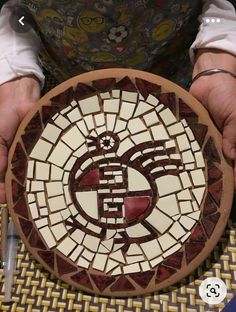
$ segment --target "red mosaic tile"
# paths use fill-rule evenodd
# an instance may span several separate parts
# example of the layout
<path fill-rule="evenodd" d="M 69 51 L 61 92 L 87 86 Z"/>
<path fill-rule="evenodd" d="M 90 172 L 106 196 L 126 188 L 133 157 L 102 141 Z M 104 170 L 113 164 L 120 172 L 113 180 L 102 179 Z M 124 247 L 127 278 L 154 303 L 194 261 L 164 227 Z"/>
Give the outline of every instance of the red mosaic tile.
<path fill-rule="evenodd" d="M 26 238 L 28 238 L 28 237 L 30 234 L 33 228 L 32 222 L 28 220 L 22 218 L 18 218 L 20 226 Z"/>
<path fill-rule="evenodd" d="M 166 106 L 172 111 L 175 116 L 176 116 L 176 97 L 175 93 L 171 92 L 167 93 L 161 93 L 159 97 L 160 103 L 162 103 Z"/>
<path fill-rule="evenodd" d="M 202 224 L 206 233 L 209 238 L 210 238 L 220 217 L 220 213 L 218 211 L 218 213 L 211 215 L 208 216 L 202 219 Z"/>
<path fill-rule="evenodd" d="M 77 100 L 79 100 L 85 97 L 91 96 L 92 95 L 96 93 L 96 89 L 92 87 L 82 83 L 78 83 L 76 87 L 75 94 Z"/>
<path fill-rule="evenodd" d="M 96 285 L 100 292 L 102 292 L 110 285 L 115 281 L 115 277 L 106 276 L 102 275 L 98 275 L 92 274 L 90 276 Z"/>
<path fill-rule="evenodd" d="M 213 137 L 210 137 L 207 142 L 203 150 L 204 158 L 206 158 L 212 161 L 215 161 L 219 163 L 221 162 L 219 154 L 212 138 Z"/>
<path fill-rule="evenodd" d="M 41 120 L 39 112 L 37 112 L 28 124 L 26 128 L 25 127 L 25 132 L 37 129 L 41 129 Z"/>
<path fill-rule="evenodd" d="M 130 274 L 130 277 L 140 286 L 145 289 L 149 284 L 151 280 L 155 273 L 154 271 L 151 271 L 147 272 L 143 272 Z"/>
<path fill-rule="evenodd" d="M 26 201 L 24 196 L 22 196 L 13 208 L 14 212 L 23 217 L 27 219 L 29 218 L 28 214 L 28 210 Z"/>
<path fill-rule="evenodd" d="M 220 205 L 220 203 L 222 195 L 223 187 L 223 183 L 222 179 L 217 182 L 213 184 L 209 185 L 208 190 L 208 191 L 218 206 Z"/>
<path fill-rule="evenodd" d="M 71 264 L 67 261 L 63 259 L 58 255 L 56 255 L 57 269 L 57 270 L 60 276 L 61 275 L 71 273 L 75 271 L 77 271 L 77 270 L 76 266 L 75 266 Z"/>
<path fill-rule="evenodd" d="M 198 117 L 192 110 L 188 105 L 186 105 L 182 99 L 179 99 L 179 113 L 180 119 L 184 118 L 189 122 L 191 123 L 196 122 L 198 121 Z"/>
<path fill-rule="evenodd" d="M 93 290 L 93 287 L 91 283 L 88 275 L 85 270 L 84 270 L 80 272 L 72 276 L 71 275 L 71 280 L 78 284 L 79 284 L 89 289 Z"/>
<path fill-rule="evenodd" d="M 180 269 L 182 265 L 183 253 L 184 252 L 176 252 L 176 253 L 168 257 L 163 263 L 163 265 L 169 266 L 176 269 Z"/>
<path fill-rule="evenodd" d="M 68 106 L 70 104 L 74 97 L 74 91 L 72 87 L 71 87 L 66 90 L 58 95 L 52 98 L 51 97 L 51 101 L 52 105 L 58 105 L 62 107 Z"/>
<path fill-rule="evenodd" d="M 197 124 L 189 124 L 189 126 L 193 132 L 196 139 L 200 146 L 202 146 L 204 142 L 208 129 L 209 128 L 205 125 L 199 123 Z"/>
<path fill-rule="evenodd" d="M 23 162 L 20 162 L 17 166 L 12 169 L 12 172 L 20 183 L 23 184 L 24 184 L 25 178 L 26 176 L 27 162 L 23 161 L 25 162 L 21 161 Z"/>
<path fill-rule="evenodd" d="M 135 196 L 133 197 L 126 197 L 124 198 L 125 214 L 126 221 L 129 222 L 129 221 L 138 219 L 146 210 L 149 206 L 150 202 L 150 197 L 146 196 Z"/>
<path fill-rule="evenodd" d="M 169 278 L 174 274 L 176 273 L 176 270 L 172 268 L 164 266 L 165 265 L 160 265 L 157 270 L 156 279 L 156 283 L 159 283 Z"/>
<path fill-rule="evenodd" d="M 212 184 L 216 182 L 217 181 L 222 178 L 222 171 L 214 165 L 214 163 L 209 161 L 208 164 L 208 184 Z"/>
<path fill-rule="evenodd" d="M 138 78 L 136 78 L 135 81 L 137 87 L 139 91 L 145 99 L 147 98 L 149 94 L 151 94 L 157 97 L 159 97 L 161 90 L 161 86 L 158 85 L 142 79 Z"/>
<path fill-rule="evenodd" d="M 48 251 L 44 251 L 40 250 L 39 252 L 38 250 L 38 254 L 43 261 L 51 268 L 54 269 L 54 252 Z"/>
<path fill-rule="evenodd" d="M 203 216 L 206 216 L 211 214 L 217 211 L 217 207 L 218 208 L 216 204 L 213 200 L 211 196 L 209 196 L 209 192 L 206 197 L 203 209 Z"/>
<path fill-rule="evenodd" d="M 190 241 L 195 241 L 206 242 L 207 240 L 206 235 L 205 237 L 205 233 L 201 225 L 201 224 L 198 223 L 194 228 L 192 232 L 190 237 L 189 238 Z"/>
<path fill-rule="evenodd" d="M 43 106 L 42 109 L 42 119 L 45 126 L 46 126 L 47 123 L 51 118 L 53 116 L 57 113 L 57 107 L 53 106 Z"/>
<path fill-rule="evenodd" d="M 186 258 L 187 264 L 188 264 L 201 252 L 205 245 L 205 243 L 203 242 L 190 242 L 185 244 Z"/>
<path fill-rule="evenodd" d="M 31 247 L 45 250 L 47 249 L 44 243 L 40 237 L 38 233 L 35 229 L 33 229 L 28 240 L 29 243 Z"/>
<path fill-rule="evenodd" d="M 21 185 L 15 180 L 12 180 L 12 191 L 13 201 L 14 203 L 22 196 L 25 191 L 25 188 Z"/>
<path fill-rule="evenodd" d="M 115 87 L 113 88 L 118 89 L 125 91 L 136 92 L 137 92 L 137 89 L 133 83 L 127 75 L 126 77 L 125 77 L 116 83 Z"/>
<path fill-rule="evenodd" d="M 98 185 L 99 183 L 99 169 L 93 169 L 83 176 L 79 182 L 79 186 L 89 186 Z"/>
<path fill-rule="evenodd" d="M 25 162 L 27 161 L 27 157 L 20 143 L 18 142 L 15 149 L 12 159 L 12 163 L 14 163 L 18 161 L 22 161 Z"/>
<path fill-rule="evenodd" d="M 120 291 L 118 292 L 125 291 L 131 291 L 135 289 L 135 288 L 131 282 L 129 281 L 125 275 L 121 276 L 120 276 L 115 283 L 111 286 L 110 290 L 113 292 Z"/>
<path fill-rule="evenodd" d="M 107 79 L 102 79 L 96 80 L 92 82 L 92 86 L 96 89 L 101 92 L 105 92 L 111 90 L 114 85 L 115 85 L 116 81 L 116 79 L 114 78 L 105 78 Z"/>

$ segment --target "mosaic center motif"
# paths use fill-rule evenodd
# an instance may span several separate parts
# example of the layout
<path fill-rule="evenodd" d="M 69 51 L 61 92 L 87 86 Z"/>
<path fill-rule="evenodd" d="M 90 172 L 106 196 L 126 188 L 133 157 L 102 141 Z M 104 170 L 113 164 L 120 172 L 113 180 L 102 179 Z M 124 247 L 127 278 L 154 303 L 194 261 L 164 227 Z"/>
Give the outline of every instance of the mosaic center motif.
<path fill-rule="evenodd" d="M 155 290 L 158 284 L 176 273 L 184 265 L 188 265 L 201 251 L 213 232 L 220 215 L 217 211 L 220 203 L 222 183 L 221 161 L 213 140 L 207 133 L 207 126 L 197 122 L 199 117 L 180 99 L 172 93 L 161 93 L 160 86 L 136 78 L 136 85 L 127 77 L 119 81 L 112 79 L 94 81 L 92 85 L 79 84 L 75 91 L 71 88 L 51 100 L 51 105 L 42 107 L 27 126 L 22 137 L 23 144 L 18 142 L 15 151 L 15 157 L 26 160 L 19 171 L 19 164 L 14 167 L 14 156 L 12 172 L 16 179 L 12 179 L 12 187 L 17 197 L 13 195 L 14 211 L 19 217 L 18 221 L 25 237 L 37 250 L 37 256 L 51 269 L 61 276 L 65 275 L 68 282 L 93 292 L 111 294 L 118 292 L 140 293 L 140 286 L 142 290 Z M 36 135 L 33 142 L 28 143 L 27 131 Z M 210 162 L 208 157 L 214 155 Z"/>

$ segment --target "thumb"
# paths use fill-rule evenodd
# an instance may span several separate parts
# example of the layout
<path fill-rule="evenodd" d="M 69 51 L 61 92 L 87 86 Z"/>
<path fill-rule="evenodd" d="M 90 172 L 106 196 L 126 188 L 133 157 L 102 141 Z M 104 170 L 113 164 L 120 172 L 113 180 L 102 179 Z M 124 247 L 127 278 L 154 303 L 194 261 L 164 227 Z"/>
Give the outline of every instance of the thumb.
<path fill-rule="evenodd" d="M 230 122 L 224 125 L 223 134 L 223 151 L 226 157 L 227 157 L 232 160 L 234 160 L 236 157 L 236 121 L 231 120 Z"/>

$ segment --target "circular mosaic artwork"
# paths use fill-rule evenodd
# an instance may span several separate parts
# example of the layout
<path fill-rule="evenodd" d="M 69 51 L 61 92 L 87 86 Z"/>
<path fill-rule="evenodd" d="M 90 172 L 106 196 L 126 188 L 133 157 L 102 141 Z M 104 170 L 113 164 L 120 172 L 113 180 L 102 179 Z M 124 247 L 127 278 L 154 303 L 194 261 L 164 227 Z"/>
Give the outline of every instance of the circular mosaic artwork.
<path fill-rule="evenodd" d="M 12 145 L 7 176 L 8 202 L 12 216 L 21 237 L 31 252 L 48 270 L 65 281 L 81 289 L 99 294 L 117 296 L 131 296 L 157 290 L 175 283 L 201 263 L 217 242 L 227 221 L 233 194 L 233 176 L 231 167 L 224 160 L 221 150 L 221 138 L 206 112 L 197 101 L 184 90 L 160 77 L 138 71 L 118 69 L 98 71 L 81 75 L 60 85 L 45 96 L 23 121 Z"/>

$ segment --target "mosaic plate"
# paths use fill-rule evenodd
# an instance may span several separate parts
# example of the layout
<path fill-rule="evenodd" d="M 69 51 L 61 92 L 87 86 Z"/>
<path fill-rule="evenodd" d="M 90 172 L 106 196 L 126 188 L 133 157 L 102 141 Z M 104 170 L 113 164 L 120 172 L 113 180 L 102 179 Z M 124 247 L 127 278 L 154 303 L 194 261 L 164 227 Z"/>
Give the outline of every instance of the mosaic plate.
<path fill-rule="evenodd" d="M 188 93 L 169 81 L 151 74 L 133 70 L 109 69 L 84 74 L 67 81 L 49 92 L 26 117 L 21 124 L 11 148 L 7 176 L 7 196 L 11 214 L 21 237 L 31 253 L 45 268 L 64 281 L 80 289 L 97 294 L 116 296 L 134 296 L 161 289 L 175 283 L 188 274 L 205 259 L 217 242 L 224 229 L 229 215 L 233 193 L 233 175 L 231 166 L 224 159 L 221 150 L 221 137 L 204 108 Z"/>

